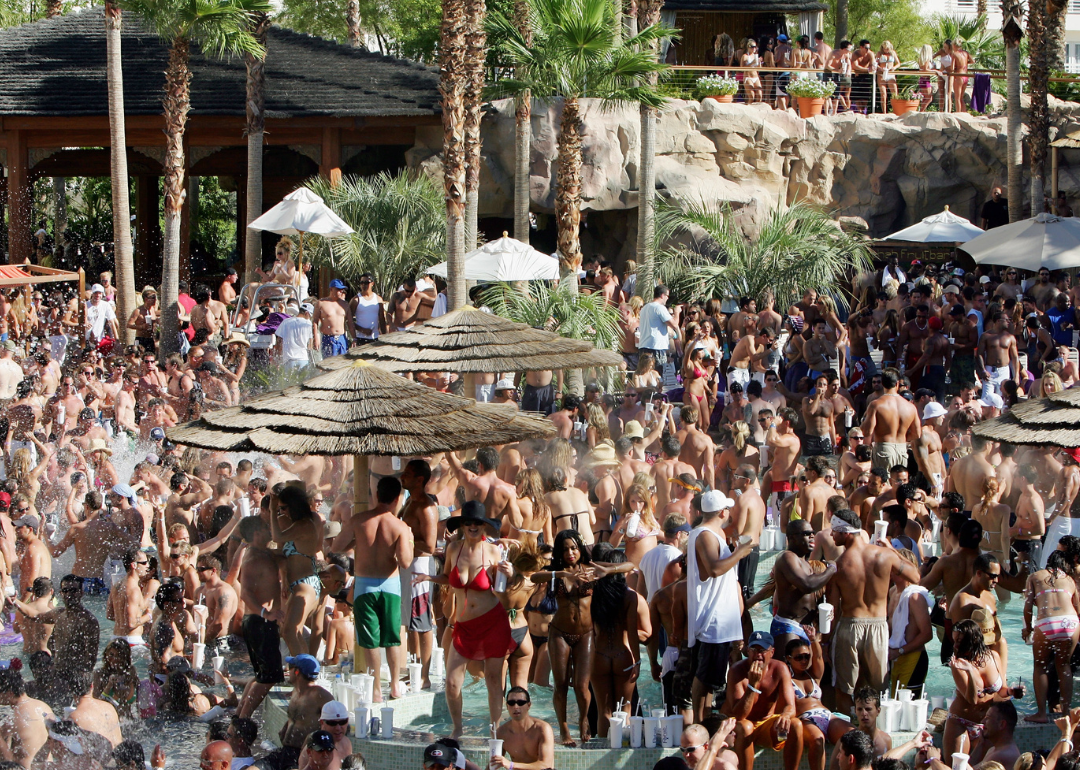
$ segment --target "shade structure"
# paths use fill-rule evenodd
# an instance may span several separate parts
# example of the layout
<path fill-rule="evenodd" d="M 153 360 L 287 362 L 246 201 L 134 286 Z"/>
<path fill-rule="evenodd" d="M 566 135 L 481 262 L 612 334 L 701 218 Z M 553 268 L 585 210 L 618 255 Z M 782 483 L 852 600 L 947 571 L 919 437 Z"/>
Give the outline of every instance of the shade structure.
<path fill-rule="evenodd" d="M 322 198 L 310 190 L 302 187 L 289 194 L 279 203 L 254 220 L 248 225 L 249 229 L 268 231 L 283 235 L 298 235 L 304 233 L 316 234 L 329 238 L 337 238 L 354 232 L 353 228 L 336 215 L 324 202 Z"/>
<path fill-rule="evenodd" d="M 1080 219 L 1041 213 L 1033 218 L 995 228 L 962 245 L 960 249 L 970 255 L 976 263 L 999 265 L 1034 271 L 1044 266 L 1052 270 L 1080 267 Z"/>
<path fill-rule="evenodd" d="M 318 366 L 331 370 L 347 366 L 355 360 L 367 360 L 395 372 L 432 372 L 487 373 L 531 371 L 617 366 L 622 363 L 622 356 L 612 351 L 597 349 L 587 342 L 567 338 L 466 306 L 410 329 L 381 336 L 377 341 L 354 348 L 344 355 L 325 359 Z"/>
<path fill-rule="evenodd" d="M 1006 414 L 977 424 L 973 429 L 973 433 L 988 439 L 1016 444 L 1047 444 L 1067 448 L 1080 447 L 1080 389 L 1069 389 L 1041 398 L 1028 400 L 1013 407 Z"/>
<path fill-rule="evenodd" d="M 486 244 L 464 256 L 464 277 L 468 280 L 509 282 L 535 280 L 552 280 L 559 277 L 559 261 L 534 249 L 529 245 L 510 237 L 504 232 L 503 237 Z M 428 269 L 429 274 L 447 277 L 447 261 Z"/>
<path fill-rule="evenodd" d="M 420 456 L 447 451 L 514 442 L 530 438 L 551 438 L 556 432 L 550 421 L 501 405 L 477 404 L 474 400 L 443 393 L 362 361 L 341 369 L 316 376 L 303 384 L 248 400 L 243 405 L 206 413 L 200 420 L 166 430 L 170 439 L 184 445 L 223 451 L 256 451 L 274 454 Z"/>
<path fill-rule="evenodd" d="M 885 240 L 931 243 L 965 243 L 983 234 L 983 230 L 964 218 L 954 214 L 946 206 L 943 211 L 925 218 L 918 223 L 887 236 Z"/>

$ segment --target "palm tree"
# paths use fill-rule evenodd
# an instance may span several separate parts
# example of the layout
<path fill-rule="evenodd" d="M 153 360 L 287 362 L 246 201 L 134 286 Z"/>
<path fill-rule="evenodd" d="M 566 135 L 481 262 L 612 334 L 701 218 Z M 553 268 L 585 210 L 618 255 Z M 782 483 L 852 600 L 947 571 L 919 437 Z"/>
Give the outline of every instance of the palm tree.
<path fill-rule="evenodd" d="M 245 55 L 246 75 L 246 128 L 247 140 L 246 223 L 250 223 L 263 213 L 263 156 L 265 120 L 265 55 L 260 56 L 249 53 Z M 245 240 L 245 282 L 255 281 L 259 277 L 257 272 L 262 266 L 262 239 L 259 233 L 248 230 Z M 267 13 L 255 13 L 252 17 L 252 33 L 259 45 L 265 49 L 270 21 Z"/>
<path fill-rule="evenodd" d="M 1010 222 L 1019 221 L 1022 217 L 1023 192 L 1021 86 L 1020 81 L 1020 42 L 1023 36 L 1022 17 L 1022 0 L 1002 0 L 1003 25 L 1002 30 L 1006 54 L 1007 108 L 1007 179 Z"/>
<path fill-rule="evenodd" d="M 168 355 L 178 349 L 179 317 L 177 302 L 180 261 L 180 235 L 181 213 L 185 195 L 185 162 L 183 142 L 190 102 L 190 46 L 195 41 L 207 53 L 263 56 L 264 52 L 252 33 L 254 14 L 271 12 L 268 0 L 121 0 L 120 5 L 144 18 L 170 46 L 165 78 L 164 108 L 166 141 L 163 185 L 165 193 L 164 220 L 165 225 L 161 292 L 163 316 L 161 354 Z"/>
<path fill-rule="evenodd" d="M 848 0 L 836 0 L 835 15 L 835 36 L 834 47 L 838 48 L 842 40 L 847 39 L 848 35 L 848 16 Z"/>
<path fill-rule="evenodd" d="M 136 292 L 130 219 L 129 179 L 127 166 L 125 112 L 123 85 L 121 38 L 122 12 L 115 3 L 106 2 L 105 11 L 107 78 L 110 136 L 110 169 L 111 181 L 115 285 L 117 289 L 117 308 L 121 339 L 126 345 L 134 341 L 134 331 L 126 328 L 127 322 L 136 305 Z M 56 241 L 60 240 L 58 221 Z"/>
<path fill-rule="evenodd" d="M 525 91 L 542 100 L 562 99 L 558 144 L 557 186 L 555 204 L 558 235 L 557 240 L 563 280 L 577 286 L 577 273 L 582 261 L 579 235 L 582 176 L 582 136 L 581 99 L 588 97 L 599 99 L 609 108 L 621 103 L 635 103 L 653 107 L 663 106 L 665 100 L 645 78 L 666 68 L 656 58 L 649 44 L 676 32 L 654 24 L 625 41 L 614 27 L 615 16 L 611 0 L 533 0 L 533 43 L 527 42 L 512 23 L 500 14 L 493 14 L 493 27 L 503 39 L 501 46 L 504 56 L 515 68 L 514 77 L 498 81 L 488 89 L 492 97 L 517 97 Z"/>
<path fill-rule="evenodd" d="M 1031 216 L 1043 211 L 1045 164 L 1047 154 L 1049 125 L 1047 93 L 1049 72 L 1047 64 L 1047 47 L 1045 37 L 1047 14 L 1044 2 L 1033 1 L 1028 3 L 1028 36 L 1031 46 L 1029 53 L 1029 86 L 1030 92 L 1029 141 L 1031 184 Z"/>
<path fill-rule="evenodd" d="M 465 0 L 442 0 L 442 16 L 439 45 L 441 110 L 444 131 L 443 150 L 443 175 L 446 212 L 446 249 L 448 264 L 447 293 L 449 309 L 456 309 L 466 303 L 466 285 L 464 276 L 466 180 L 464 143 L 465 120 L 466 38 L 466 11 Z"/>
<path fill-rule="evenodd" d="M 353 47 L 360 47 L 362 43 L 361 28 L 361 22 L 359 0 L 348 0 L 347 9 L 347 32 L 349 45 Z"/>
<path fill-rule="evenodd" d="M 404 172 L 393 176 L 384 172 L 372 177 L 345 176 L 337 185 L 322 177 L 315 177 L 306 184 L 333 210 L 355 230 L 353 234 L 334 240 L 332 254 L 324 239 L 313 239 L 311 251 L 313 265 L 331 267 L 354 286 L 358 285 L 360 276 L 365 272 L 372 273 L 379 291 L 391 291 L 407 277 L 413 277 L 442 259 L 446 251 L 445 205 L 440 187 L 426 175 Z"/>
<path fill-rule="evenodd" d="M 658 271 L 688 300 L 702 301 L 715 297 L 725 298 L 754 297 L 760 302 L 767 290 L 772 292 L 778 308 L 786 308 L 808 289 L 835 295 L 847 290 L 846 276 L 872 269 L 871 253 L 865 243 L 842 231 L 826 212 L 798 200 L 790 205 L 773 207 L 756 238 L 747 238 L 737 225 L 728 204 L 699 204 L 684 210 L 666 201 L 658 207 L 658 233 L 666 238 L 690 235 L 693 231 L 704 232 L 705 238 L 692 246 L 673 249 L 661 254 Z"/>
<path fill-rule="evenodd" d="M 53 18 L 62 14 L 63 10 L 63 5 L 62 0 L 47 0 L 46 9 L 46 18 Z"/>
<path fill-rule="evenodd" d="M 977 0 L 977 4 L 976 13 L 977 18 L 985 18 L 987 14 L 987 0 Z"/>
<path fill-rule="evenodd" d="M 485 25 L 486 7 L 485 0 L 465 0 L 466 21 L 465 88 L 465 128 L 464 139 L 466 178 L 465 250 L 470 251 L 477 247 L 479 191 L 479 180 L 481 160 L 481 127 L 486 51 L 486 34 Z"/>
<path fill-rule="evenodd" d="M 529 243 L 531 229 L 529 220 L 530 200 L 531 120 L 531 93 L 525 90 L 516 101 L 515 118 L 515 169 L 514 192 L 514 238 L 524 243 Z M 529 21 L 529 0 L 515 0 L 513 22 L 527 45 L 532 45 L 532 33 Z"/>
<path fill-rule="evenodd" d="M 1047 64 L 1049 72 L 1060 72 L 1065 69 L 1066 23 L 1066 16 L 1068 0 L 1047 0 L 1046 13 L 1045 43 L 1047 47 Z"/>
<path fill-rule="evenodd" d="M 639 194 L 637 258 L 638 274 L 635 286 L 637 295 L 651 302 L 652 297 L 648 294 L 654 288 L 653 274 L 655 215 L 655 150 L 657 110 L 642 103 L 640 107 L 640 128 L 641 136 L 638 181 Z M 641 26 L 646 27 L 658 24 L 664 0 L 641 0 L 638 8 Z M 649 84 L 655 88 L 657 84 L 657 75 L 653 72 L 649 77 Z M 655 57 L 658 53 L 658 46 L 656 40 L 650 46 Z"/>
<path fill-rule="evenodd" d="M 557 333 L 561 336 L 590 342 L 597 348 L 616 350 L 621 341 L 618 309 L 606 301 L 601 293 L 581 294 L 563 282 L 556 286 L 550 286 L 545 282 L 535 281 L 530 283 L 527 292 L 522 292 L 518 286 L 507 283 L 493 284 L 480 295 L 483 303 L 499 316 Z"/>

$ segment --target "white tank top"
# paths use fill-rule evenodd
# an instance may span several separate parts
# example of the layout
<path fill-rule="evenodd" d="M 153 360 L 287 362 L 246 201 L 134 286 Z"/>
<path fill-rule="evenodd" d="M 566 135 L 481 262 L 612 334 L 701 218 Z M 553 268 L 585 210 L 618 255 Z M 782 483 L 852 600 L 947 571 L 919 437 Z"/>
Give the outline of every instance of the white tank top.
<path fill-rule="evenodd" d="M 733 568 L 720 577 L 700 579 L 695 547 L 697 538 L 706 533 L 719 540 L 719 556 L 726 559 L 731 553 L 726 543 L 710 530 L 704 527 L 699 527 L 691 531 L 687 545 L 688 625 L 687 645 L 692 648 L 696 642 L 719 643 L 735 641 L 743 638 L 739 607 L 737 570 Z"/>
<path fill-rule="evenodd" d="M 375 330 L 372 334 L 366 334 L 356 331 L 356 339 L 377 339 L 379 335 L 378 323 L 380 300 L 374 293 L 371 298 L 366 298 L 362 295 L 358 295 L 355 316 L 356 325 Z"/>

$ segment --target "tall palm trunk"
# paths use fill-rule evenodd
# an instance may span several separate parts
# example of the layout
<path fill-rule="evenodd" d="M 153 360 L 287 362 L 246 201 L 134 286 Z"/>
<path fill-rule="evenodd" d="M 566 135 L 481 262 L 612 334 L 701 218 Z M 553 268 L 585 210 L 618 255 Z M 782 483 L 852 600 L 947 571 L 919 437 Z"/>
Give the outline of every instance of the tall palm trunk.
<path fill-rule="evenodd" d="M 1023 219 L 1022 122 L 1020 71 L 1020 42 L 1023 35 L 1021 0 L 1003 0 L 1002 5 L 1003 22 L 1002 33 L 1006 49 L 1007 109 L 1007 193 L 1010 223 Z"/>
<path fill-rule="evenodd" d="M 124 104 L 121 39 L 122 13 L 116 5 L 107 2 L 105 12 L 107 71 L 107 83 L 110 135 L 110 166 L 113 219 L 114 265 L 118 322 L 121 340 L 127 345 L 134 341 L 134 331 L 126 328 L 128 319 L 137 306 L 130 219 L 129 181 L 126 150 L 125 108 Z M 57 241 L 60 241 L 60 225 L 57 221 Z"/>
<path fill-rule="evenodd" d="M 576 97 L 564 98 L 559 132 L 555 205 L 557 225 L 557 244 L 560 261 L 561 280 L 569 282 L 576 293 L 578 284 L 578 272 L 582 263 L 579 228 L 581 216 L 580 207 L 582 180 L 582 138 L 583 122 L 581 118 L 579 101 Z"/>
<path fill-rule="evenodd" d="M 987 13 L 987 0 L 977 0 L 977 17 L 981 19 L 985 17 Z"/>
<path fill-rule="evenodd" d="M 256 57 L 249 54 L 245 56 L 246 72 L 246 113 L 247 159 L 246 220 L 248 224 L 263 213 L 263 157 L 265 118 L 265 57 Z M 260 233 L 248 230 L 245 239 L 245 283 L 257 280 L 257 271 L 262 265 L 262 239 Z M 265 47 L 269 25 L 269 14 L 262 13 L 254 15 L 253 34 L 258 42 Z"/>
<path fill-rule="evenodd" d="M 644 105 L 640 105 L 640 140 L 638 229 L 637 256 L 637 278 L 635 284 L 635 294 L 650 301 L 654 285 L 655 191 L 655 157 L 657 109 Z M 642 0 L 638 5 L 641 27 L 645 28 L 659 22 L 664 0 Z M 656 74 L 652 74 L 649 79 L 650 85 L 655 88 L 658 79 Z M 652 43 L 653 56 L 658 55 L 658 44 Z"/>
<path fill-rule="evenodd" d="M 524 243 L 529 243 L 530 231 L 529 211 L 530 206 L 531 116 L 531 93 L 526 90 L 516 102 L 515 117 L 515 168 L 514 191 L 514 238 Z M 529 46 L 533 45 L 529 18 L 529 0 L 514 0 L 514 23 Z"/>
<path fill-rule="evenodd" d="M 848 35 L 848 0 L 837 0 L 835 11 L 835 36 L 834 47 L 838 48 L 842 40 L 847 39 Z"/>
<path fill-rule="evenodd" d="M 628 11 L 624 19 L 624 28 L 626 37 L 629 38 L 634 36 L 638 33 L 639 25 L 638 17 L 639 13 L 639 9 L 637 0 L 629 0 Z"/>
<path fill-rule="evenodd" d="M 481 157 L 481 126 L 483 99 L 482 93 L 485 79 L 486 36 L 485 25 L 486 6 L 484 0 L 466 0 L 465 9 L 467 20 L 465 64 L 465 132 L 464 139 L 466 172 L 465 250 L 470 251 L 477 247 L 478 225 L 479 183 Z"/>
<path fill-rule="evenodd" d="M 1067 0 L 1047 0 L 1046 7 L 1046 25 L 1045 33 L 1047 65 L 1049 72 L 1061 72 L 1065 70 L 1066 38 L 1066 26 Z"/>
<path fill-rule="evenodd" d="M 1048 90 L 1047 43 L 1045 36 L 1047 15 L 1044 2 L 1036 1 L 1028 4 L 1028 36 L 1031 41 L 1029 79 L 1031 102 L 1029 123 L 1030 131 L 1029 139 L 1031 182 L 1031 215 L 1035 216 L 1044 210 L 1045 171 L 1049 126 L 1047 94 Z"/>
<path fill-rule="evenodd" d="M 61 15 L 63 10 L 62 0 L 47 0 L 46 11 L 46 18 L 53 18 Z"/>
<path fill-rule="evenodd" d="M 190 44 L 187 38 L 177 36 L 171 47 L 165 76 L 166 82 L 163 101 L 167 142 L 164 166 L 164 243 L 162 263 L 162 335 L 160 348 L 163 356 L 176 352 L 178 348 L 179 319 L 178 308 L 178 289 L 180 262 L 180 242 L 181 214 L 185 196 L 185 161 L 183 141 L 190 104 L 190 87 L 191 73 L 189 64 Z"/>
<path fill-rule="evenodd" d="M 465 245 L 464 212 L 466 197 L 466 179 L 464 146 L 465 106 L 464 95 L 466 14 L 464 0 L 442 0 L 442 19 L 440 33 L 440 77 L 439 88 L 442 99 L 442 117 L 444 132 L 443 157 L 444 187 L 447 212 L 447 292 L 449 309 L 455 309 L 466 304 L 466 287 L 463 271 L 463 260 Z"/>
<path fill-rule="evenodd" d="M 347 7 L 347 18 L 348 40 L 350 47 L 361 47 L 361 33 L 359 4 L 358 0 L 349 0 Z"/>

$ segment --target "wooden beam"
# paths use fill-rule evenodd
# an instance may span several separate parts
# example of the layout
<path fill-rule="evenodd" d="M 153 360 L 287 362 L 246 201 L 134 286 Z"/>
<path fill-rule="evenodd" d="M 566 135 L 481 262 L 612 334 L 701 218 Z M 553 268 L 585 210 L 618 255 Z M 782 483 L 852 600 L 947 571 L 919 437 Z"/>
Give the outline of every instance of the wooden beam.
<path fill-rule="evenodd" d="M 335 186 L 341 182 L 341 158 L 340 129 L 327 127 L 323 129 L 321 154 L 320 175 L 329 180 L 331 184 Z"/>
<path fill-rule="evenodd" d="M 8 251 L 9 263 L 15 264 L 29 261 L 32 255 L 31 233 L 31 196 L 27 136 L 25 132 L 18 130 L 7 132 L 8 143 L 7 152 L 8 163 L 9 213 Z"/>

